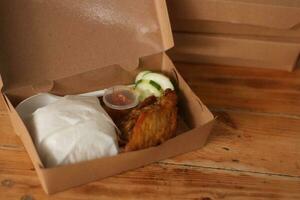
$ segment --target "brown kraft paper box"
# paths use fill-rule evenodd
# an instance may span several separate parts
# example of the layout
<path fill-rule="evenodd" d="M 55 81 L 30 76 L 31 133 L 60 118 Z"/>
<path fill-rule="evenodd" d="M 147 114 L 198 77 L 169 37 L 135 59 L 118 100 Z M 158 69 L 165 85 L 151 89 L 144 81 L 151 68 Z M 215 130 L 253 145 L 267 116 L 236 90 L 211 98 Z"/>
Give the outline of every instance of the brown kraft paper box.
<path fill-rule="evenodd" d="M 258 0 L 183 0 L 169 0 L 168 4 L 173 31 L 186 32 L 213 33 L 230 34 L 248 36 L 265 36 L 277 38 L 283 38 L 287 39 L 292 38 L 300 42 L 300 2 L 292 0 L 283 0 L 285 1 L 273 0 L 264 1 Z"/>
<path fill-rule="evenodd" d="M 293 70 L 297 62 L 300 51 L 300 44 L 291 42 L 275 41 L 265 38 L 265 40 L 243 37 L 232 37 L 227 35 L 209 34 L 200 34 L 174 33 L 175 47 L 169 51 L 169 54 L 173 60 L 194 63 L 206 63 L 226 65 L 250 67 L 257 67 L 275 69 L 289 71 Z"/>
<path fill-rule="evenodd" d="M 1 51 L 0 69 L 1 75 L 1 94 L 5 98 L 9 114 L 16 133 L 22 141 L 31 159 L 45 192 L 50 194 L 123 172 L 160 160 L 200 148 L 205 144 L 214 121 L 213 115 L 193 92 L 181 76 L 165 52 L 174 45 L 165 2 L 161 0 L 133 0 L 129 1 L 109 0 L 98 1 L 62 0 L 39 1 L 31 0 L 5 0 L 0 3 L 1 26 L 6 27 L 0 35 Z M 15 109 L 16 105 L 24 99 L 40 92 L 50 92 L 58 95 L 75 94 L 102 89 L 119 84 L 131 84 L 138 72 L 145 69 L 163 72 L 169 76 L 175 84 L 179 95 L 179 105 L 180 121 L 183 125 L 178 127 L 179 134 L 161 145 L 138 151 L 123 153 L 114 156 L 62 166 L 50 168 L 45 168 L 38 154 L 31 137 Z"/>

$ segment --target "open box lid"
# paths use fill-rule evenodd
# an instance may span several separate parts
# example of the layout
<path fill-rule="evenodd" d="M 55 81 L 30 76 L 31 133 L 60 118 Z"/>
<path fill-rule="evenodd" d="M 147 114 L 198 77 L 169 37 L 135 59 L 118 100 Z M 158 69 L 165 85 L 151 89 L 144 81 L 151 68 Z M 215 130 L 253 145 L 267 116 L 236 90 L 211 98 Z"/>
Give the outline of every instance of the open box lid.
<path fill-rule="evenodd" d="M 282 1 L 278 0 L 267 0 L 263 1 L 259 0 L 184 0 L 186 1 L 178 0 L 169 0 L 168 4 L 170 11 L 171 18 L 176 20 L 177 19 L 198 20 L 202 20 L 240 24 L 282 29 L 291 29 L 299 25 L 300 25 L 300 2 L 293 0 L 286 0 Z"/>
<path fill-rule="evenodd" d="M 0 5 L 0 24 L 2 28 L 0 36 L 1 52 L 0 59 L 1 73 L 5 88 L 14 88 L 42 83 L 103 67 L 119 64 L 130 70 L 136 69 L 139 58 L 145 56 L 165 51 L 173 46 L 173 40 L 165 0 L 131 0 L 127 1 L 113 0 L 38 0 L 1 0 Z"/>

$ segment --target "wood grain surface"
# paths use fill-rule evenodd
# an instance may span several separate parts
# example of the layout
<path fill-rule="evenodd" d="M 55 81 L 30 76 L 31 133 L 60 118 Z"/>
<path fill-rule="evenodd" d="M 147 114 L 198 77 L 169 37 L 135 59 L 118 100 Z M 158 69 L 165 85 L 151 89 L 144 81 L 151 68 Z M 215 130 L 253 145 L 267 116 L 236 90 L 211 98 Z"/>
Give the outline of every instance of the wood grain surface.
<path fill-rule="evenodd" d="M 47 196 L 41 188 L 40 184 L 29 158 L 20 141 L 13 131 L 2 100 L 0 98 L 0 199 L 36 200 L 51 199 L 65 200 L 102 199 L 184 199 L 211 200 L 224 199 L 229 200 L 246 199 L 300 199 L 300 68 L 292 73 L 259 69 L 222 66 L 196 65 L 177 63 L 177 67 L 184 77 L 204 102 L 214 113 L 218 117 L 218 121 L 212 132 L 208 144 L 202 149 L 156 163 L 128 172 L 53 195 Z"/>
<path fill-rule="evenodd" d="M 300 116 L 300 69 L 298 68 L 293 72 L 286 72 L 282 71 L 253 68 L 245 68 L 225 66 L 193 65 L 180 63 L 178 68 L 192 88 L 211 109 L 230 109 L 254 112 L 259 113 L 261 112 L 282 115 L 293 115 Z"/>

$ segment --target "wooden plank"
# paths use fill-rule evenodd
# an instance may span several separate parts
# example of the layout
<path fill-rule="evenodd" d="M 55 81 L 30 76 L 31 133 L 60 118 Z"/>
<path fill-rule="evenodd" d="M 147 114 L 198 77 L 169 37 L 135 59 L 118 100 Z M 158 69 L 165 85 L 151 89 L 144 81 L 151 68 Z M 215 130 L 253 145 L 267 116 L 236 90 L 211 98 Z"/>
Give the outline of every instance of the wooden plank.
<path fill-rule="evenodd" d="M 234 170 L 274 174 L 281 174 L 291 176 L 300 176 L 300 118 L 290 118 L 275 116 L 271 116 L 257 115 L 233 112 L 219 112 L 214 114 L 219 117 L 219 121 L 212 132 L 211 136 L 207 145 L 203 148 L 197 151 L 191 152 L 175 158 L 169 159 L 163 162 L 178 164 L 186 164 L 196 166 L 219 168 Z"/>
<path fill-rule="evenodd" d="M 251 68 L 244 68 L 224 66 L 196 65 L 179 63 L 175 64 L 183 76 L 203 101 L 207 105 L 211 108 L 225 108 L 261 112 L 275 113 L 295 115 L 300 116 L 300 68 L 296 69 L 293 73 L 275 70 L 271 70 Z"/>
<path fill-rule="evenodd" d="M 200 150 L 193 152 L 171 159 L 164 162 L 186 165 L 192 165 L 215 168 L 232 169 L 242 171 L 248 171 L 275 174 L 282 174 L 292 176 L 300 176 L 300 160 L 294 158 L 300 158 L 300 134 L 300 119 L 296 118 L 295 119 L 277 116 L 267 116 L 242 113 L 228 112 L 220 112 L 215 113 L 223 123 L 218 123 L 213 131 L 212 135 L 209 142 L 206 147 Z M 0 168 L 27 169 L 32 168 L 31 163 L 18 137 L 13 133 L 7 116 L 0 116 L 0 136 Z"/>
<path fill-rule="evenodd" d="M 300 179 L 277 176 L 269 176 L 257 174 L 256 175 L 244 173 L 234 173 L 229 171 L 169 165 L 154 164 L 143 168 L 82 186 L 50 196 L 47 196 L 42 190 L 38 180 L 34 172 L 29 170 L 10 170 L 0 171 L 0 178 L 1 182 L 0 191 L 0 199 L 12 200 L 15 199 L 36 199 L 40 200 L 47 199 L 66 200 L 87 199 L 91 200 L 96 199 L 178 199 L 221 200 L 252 199 L 258 200 L 267 199 L 300 199 Z"/>

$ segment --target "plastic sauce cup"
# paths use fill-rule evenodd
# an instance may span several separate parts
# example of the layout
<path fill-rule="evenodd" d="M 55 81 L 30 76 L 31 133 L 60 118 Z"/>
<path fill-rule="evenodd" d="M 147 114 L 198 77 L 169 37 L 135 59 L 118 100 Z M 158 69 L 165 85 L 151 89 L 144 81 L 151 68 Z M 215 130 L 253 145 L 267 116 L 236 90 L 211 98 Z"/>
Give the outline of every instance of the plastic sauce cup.
<path fill-rule="evenodd" d="M 124 86 L 120 86 L 122 85 L 118 86 L 115 86 L 107 89 L 104 94 L 103 98 L 103 102 L 104 102 L 106 106 L 112 109 L 119 110 L 123 110 L 130 109 L 138 105 L 139 102 L 138 97 L 138 96 L 132 87 Z"/>

